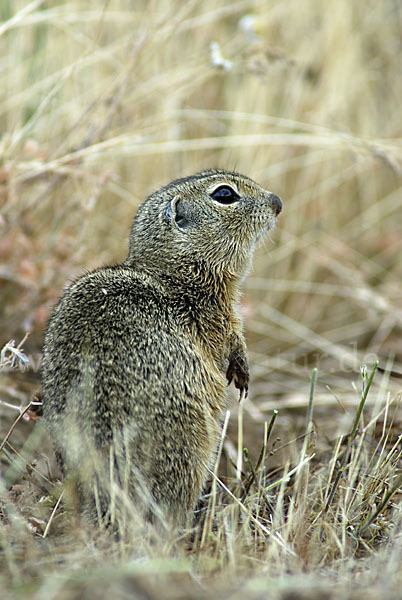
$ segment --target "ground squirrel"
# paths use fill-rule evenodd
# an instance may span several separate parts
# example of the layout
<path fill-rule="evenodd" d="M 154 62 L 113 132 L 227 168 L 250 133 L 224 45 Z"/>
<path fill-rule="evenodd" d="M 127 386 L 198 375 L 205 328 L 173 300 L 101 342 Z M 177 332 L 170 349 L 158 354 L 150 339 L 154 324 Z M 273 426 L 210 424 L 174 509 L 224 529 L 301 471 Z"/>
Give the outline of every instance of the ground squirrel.
<path fill-rule="evenodd" d="M 149 516 L 157 512 L 173 524 L 182 524 L 200 496 L 219 438 L 222 413 L 227 406 L 226 379 L 247 392 L 249 377 L 245 343 L 238 311 L 239 285 L 248 272 L 256 242 L 274 226 L 282 207 L 281 200 L 246 176 L 222 170 L 208 170 L 172 182 L 153 194 L 140 206 L 131 229 L 128 257 L 122 264 L 102 267 L 83 275 L 70 285 L 56 306 L 48 324 L 43 350 L 42 385 L 44 418 L 60 463 L 68 480 L 73 481 L 83 508 L 105 519 L 123 498 L 132 505 L 144 508 Z"/>

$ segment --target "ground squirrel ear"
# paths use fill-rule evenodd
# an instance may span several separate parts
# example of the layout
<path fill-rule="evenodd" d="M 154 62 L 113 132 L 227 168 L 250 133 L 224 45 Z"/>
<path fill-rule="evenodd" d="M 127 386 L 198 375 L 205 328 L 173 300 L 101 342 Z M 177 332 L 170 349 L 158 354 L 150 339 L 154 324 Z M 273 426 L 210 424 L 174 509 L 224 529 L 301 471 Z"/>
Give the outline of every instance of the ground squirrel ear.
<path fill-rule="evenodd" d="M 180 201 L 180 197 L 176 195 L 171 201 L 167 209 L 166 213 L 169 221 L 174 223 L 179 230 L 184 232 L 189 228 L 191 224 L 190 220 L 186 214 L 184 206 L 182 201 Z"/>

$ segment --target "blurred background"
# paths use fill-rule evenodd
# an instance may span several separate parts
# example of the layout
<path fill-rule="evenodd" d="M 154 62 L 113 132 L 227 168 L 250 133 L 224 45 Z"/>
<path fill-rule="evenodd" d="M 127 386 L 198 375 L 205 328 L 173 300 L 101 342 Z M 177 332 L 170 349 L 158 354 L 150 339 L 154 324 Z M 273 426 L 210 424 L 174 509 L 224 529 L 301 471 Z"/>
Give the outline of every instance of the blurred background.
<path fill-rule="evenodd" d="M 3 401 L 26 403 L 39 384 L 40 353 L 44 329 L 52 308 L 67 281 L 88 269 L 125 259 L 130 225 L 139 204 L 153 191 L 171 180 L 210 167 L 235 169 L 248 175 L 283 199 L 284 209 L 276 228 L 256 253 L 253 269 L 244 287 L 243 309 L 252 373 L 250 398 L 244 405 L 245 415 L 260 429 L 274 408 L 285 409 L 282 424 L 304 418 L 312 369 L 318 369 L 315 403 L 332 439 L 351 405 L 357 406 L 361 364 L 375 364 L 402 372 L 401 331 L 402 215 L 402 5 L 396 0 L 356 2 L 341 0 L 202 1 L 58 0 L 2 0 L 0 10 L 0 347 L 13 338 L 17 344 L 30 332 L 22 347 L 30 360 L 30 371 L 19 378 L 6 369 L 0 391 Z M 398 379 L 390 377 L 390 395 L 398 393 Z"/>

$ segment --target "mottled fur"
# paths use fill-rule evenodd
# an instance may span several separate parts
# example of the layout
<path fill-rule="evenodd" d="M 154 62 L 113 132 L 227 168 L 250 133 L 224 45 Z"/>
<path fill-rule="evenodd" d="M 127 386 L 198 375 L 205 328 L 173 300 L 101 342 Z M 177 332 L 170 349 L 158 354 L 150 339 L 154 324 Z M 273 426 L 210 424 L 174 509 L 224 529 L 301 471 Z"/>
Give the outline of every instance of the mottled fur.
<path fill-rule="evenodd" d="M 175 181 L 151 195 L 138 210 L 131 231 L 128 257 L 123 264 L 100 268 L 81 277 L 68 288 L 55 308 L 47 329 L 43 351 L 42 386 L 45 420 L 62 467 L 86 512 L 108 515 L 124 500 L 143 508 L 148 515 L 159 513 L 175 524 L 183 523 L 199 497 L 219 439 L 221 417 L 226 405 L 226 378 L 242 390 L 248 387 L 248 366 L 240 316 L 237 311 L 239 284 L 248 271 L 256 241 L 272 227 L 281 208 L 280 200 L 247 177 L 233 172 L 212 170 Z M 237 188 L 240 198 L 235 203 L 226 205 L 211 199 L 211 190 L 219 184 L 227 184 Z"/>

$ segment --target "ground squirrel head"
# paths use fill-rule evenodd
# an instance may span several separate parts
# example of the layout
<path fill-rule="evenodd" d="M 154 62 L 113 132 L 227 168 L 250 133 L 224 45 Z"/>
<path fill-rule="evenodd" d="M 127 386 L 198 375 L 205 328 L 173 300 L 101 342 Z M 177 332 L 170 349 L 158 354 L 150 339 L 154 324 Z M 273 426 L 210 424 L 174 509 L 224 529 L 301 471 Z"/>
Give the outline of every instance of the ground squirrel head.
<path fill-rule="evenodd" d="M 186 272 L 201 265 L 213 272 L 241 279 L 247 272 L 256 243 L 268 230 L 272 229 L 282 208 L 281 200 L 246 176 L 223 170 L 208 170 L 188 177 L 176 180 L 154 193 L 140 206 L 131 229 L 129 253 L 126 264 L 142 264 L 168 272 Z"/>

